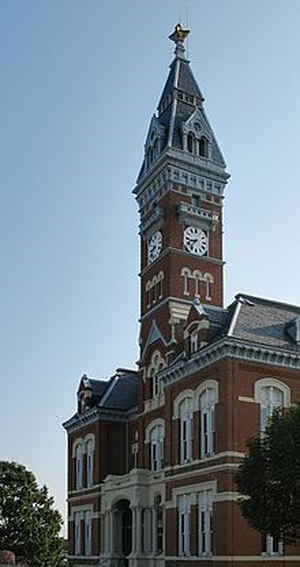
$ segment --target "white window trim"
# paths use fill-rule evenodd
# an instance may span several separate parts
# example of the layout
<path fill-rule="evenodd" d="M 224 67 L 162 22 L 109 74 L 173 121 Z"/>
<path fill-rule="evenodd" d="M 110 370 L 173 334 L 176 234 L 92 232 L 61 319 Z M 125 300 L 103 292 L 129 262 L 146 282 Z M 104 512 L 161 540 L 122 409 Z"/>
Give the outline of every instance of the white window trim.
<path fill-rule="evenodd" d="M 75 555 L 81 555 L 81 525 L 82 513 L 78 511 L 74 513 L 74 522 L 75 526 L 74 533 L 74 549 Z"/>
<path fill-rule="evenodd" d="M 178 533 L 179 543 L 179 556 L 191 556 L 191 509 L 192 499 L 190 494 L 184 494 L 178 497 L 178 503 L 179 525 Z"/>
<path fill-rule="evenodd" d="M 266 551 L 262 552 L 262 556 L 282 556 L 284 555 L 283 550 L 283 541 L 279 539 L 278 546 L 278 551 L 273 551 L 274 540 L 273 536 L 269 535 L 266 535 Z"/>
<path fill-rule="evenodd" d="M 76 447 L 76 489 L 79 490 L 83 488 L 83 447 L 84 447 L 82 443 L 78 443 Z M 80 448 L 80 455 L 78 455 L 78 452 Z"/>
<path fill-rule="evenodd" d="M 92 515 L 91 510 L 85 510 L 84 513 L 84 520 L 85 540 L 85 555 L 91 555 L 92 553 Z"/>
<path fill-rule="evenodd" d="M 93 439 L 89 438 L 86 442 L 85 446 L 86 450 L 86 474 L 87 488 L 91 488 L 93 485 L 94 481 L 93 477 L 94 459 L 94 448 Z"/>
<path fill-rule="evenodd" d="M 275 378 L 267 377 L 256 381 L 254 385 L 254 401 L 260 404 L 261 400 L 262 388 L 272 386 L 282 391 L 283 393 L 283 407 L 287 408 L 291 406 L 291 389 L 283 382 Z"/>
<path fill-rule="evenodd" d="M 215 434 L 215 406 L 218 401 L 218 384 L 214 379 L 206 381 L 197 389 L 199 393 L 198 402 L 200 413 L 201 422 L 200 449 L 201 458 L 212 456 L 215 452 L 215 444 L 214 440 Z M 206 401 L 204 406 L 202 401 L 203 397 L 209 390 L 213 391 L 215 395 L 213 401 Z M 207 437 L 205 437 L 204 429 L 204 423 L 206 420 L 206 431 Z M 206 439 L 208 443 L 204 443 Z"/>
<path fill-rule="evenodd" d="M 197 389 L 196 391 L 191 389 L 186 389 L 181 392 L 178 395 L 175 399 L 173 403 L 173 419 L 179 419 L 180 417 L 179 409 L 182 402 L 185 398 L 192 398 L 193 402 L 192 401 L 193 407 L 193 411 L 195 411 L 194 403 L 195 397 L 195 392 L 197 392 Z"/>
<path fill-rule="evenodd" d="M 199 555 L 201 556 L 208 557 L 212 555 L 213 549 L 213 530 L 211 530 L 211 523 L 213 527 L 213 490 L 206 490 L 199 492 L 198 497 L 199 530 L 198 538 L 199 544 Z M 203 533 L 204 535 L 205 549 L 203 549 Z"/>

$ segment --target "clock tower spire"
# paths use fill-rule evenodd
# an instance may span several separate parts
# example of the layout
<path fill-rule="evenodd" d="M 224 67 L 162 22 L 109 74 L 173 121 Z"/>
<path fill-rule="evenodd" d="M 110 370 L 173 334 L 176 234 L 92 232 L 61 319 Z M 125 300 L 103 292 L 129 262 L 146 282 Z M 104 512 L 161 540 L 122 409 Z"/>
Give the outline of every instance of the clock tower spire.
<path fill-rule="evenodd" d="M 156 113 L 152 117 L 146 139 L 144 158 L 134 191 L 139 208 L 140 218 L 141 258 L 141 328 L 140 342 L 142 358 L 152 342 L 160 340 L 166 350 L 177 341 L 177 335 L 181 332 L 195 297 L 203 304 L 218 307 L 223 307 L 223 276 L 222 209 L 225 186 L 229 177 L 224 159 L 204 110 L 204 98 L 194 77 L 185 54 L 184 42 L 190 32 L 178 23 L 169 39 L 175 43 L 175 56 L 170 66 L 169 74 L 161 95 Z"/>

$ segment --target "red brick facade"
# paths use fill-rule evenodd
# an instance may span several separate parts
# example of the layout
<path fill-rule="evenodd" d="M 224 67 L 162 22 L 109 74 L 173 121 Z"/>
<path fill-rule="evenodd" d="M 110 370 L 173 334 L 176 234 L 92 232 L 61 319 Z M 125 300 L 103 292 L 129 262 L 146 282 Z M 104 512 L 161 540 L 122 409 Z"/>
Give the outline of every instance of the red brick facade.
<path fill-rule="evenodd" d="M 240 512 L 234 477 L 246 449 L 246 441 L 262 429 L 262 408 L 272 411 L 275 398 L 285 408 L 300 397 L 300 374 L 295 347 L 287 333 L 287 327 L 300 313 L 298 308 L 247 296 L 240 296 L 225 310 L 223 306 L 222 197 L 228 177 L 223 159 L 202 107 L 203 98 L 184 58 L 183 42 L 187 32 L 178 26 L 171 38 L 176 44 L 175 58 L 160 102 L 158 116 L 152 119 L 146 143 L 145 160 L 135 190 L 141 216 L 141 305 L 140 358 L 137 372 L 121 369 L 107 382 L 82 377 L 78 393 L 78 412 L 64 425 L 68 433 L 69 554 L 74 562 L 86 565 L 100 563 L 103 567 L 140 566 L 158 567 L 207 566 L 217 561 L 219 567 L 230 562 L 245 567 L 273 562 L 294 564 L 300 561 L 300 549 L 278 544 L 269 538 L 266 549 L 262 548 L 261 535 L 251 529 Z M 186 229 L 194 227 L 196 244 L 202 240 L 203 250 L 189 247 L 186 241 Z M 167 121 L 169 106 L 176 120 Z M 155 234 L 159 243 L 155 251 Z"/>

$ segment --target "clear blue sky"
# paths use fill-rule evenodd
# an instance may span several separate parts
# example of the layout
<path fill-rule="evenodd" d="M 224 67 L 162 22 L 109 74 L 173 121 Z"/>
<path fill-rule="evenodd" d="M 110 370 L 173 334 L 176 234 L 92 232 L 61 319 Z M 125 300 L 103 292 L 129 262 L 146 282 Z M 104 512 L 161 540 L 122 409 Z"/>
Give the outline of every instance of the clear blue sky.
<path fill-rule="evenodd" d="M 192 29 L 188 48 L 192 68 L 206 99 L 206 109 L 232 176 L 227 195 L 225 217 L 226 305 L 239 290 L 300 305 L 300 271 L 299 267 L 300 91 L 299 63 L 300 43 L 300 0 L 151 0 L 52 0 L 0 1 L 1 126 L 1 282 L 1 328 L 2 368 L 0 429 L 0 458 L 22 462 L 49 486 L 59 508 L 64 511 L 65 487 L 65 434 L 60 424 L 76 411 L 76 389 L 82 372 L 98 378 L 110 376 L 118 366 L 134 367 L 137 353 L 139 293 L 138 280 L 138 215 L 132 192 L 141 161 L 149 120 L 156 107 L 173 55 L 173 44 L 166 39 L 179 18 Z"/>

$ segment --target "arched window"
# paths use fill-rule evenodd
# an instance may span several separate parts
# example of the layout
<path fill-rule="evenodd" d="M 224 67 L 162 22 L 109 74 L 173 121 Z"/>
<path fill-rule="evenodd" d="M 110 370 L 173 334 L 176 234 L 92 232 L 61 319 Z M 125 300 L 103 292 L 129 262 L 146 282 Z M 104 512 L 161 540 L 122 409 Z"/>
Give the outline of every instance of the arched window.
<path fill-rule="evenodd" d="M 203 278 L 206 284 L 206 292 L 205 299 L 208 301 L 212 300 L 211 299 L 211 286 L 214 282 L 214 279 L 212 275 L 208 273 L 205 273 Z"/>
<path fill-rule="evenodd" d="M 193 153 L 194 151 L 194 137 L 192 133 L 189 133 L 187 137 L 187 148 L 190 153 Z"/>
<path fill-rule="evenodd" d="M 79 443 L 76 448 L 76 489 L 81 489 L 83 486 L 83 454 L 82 445 L 83 444 Z"/>
<path fill-rule="evenodd" d="M 151 470 L 158 471 L 162 469 L 164 465 L 164 429 L 162 425 L 157 425 L 150 431 L 150 458 Z"/>
<path fill-rule="evenodd" d="M 183 294 L 185 295 L 189 295 L 189 278 L 192 278 L 191 270 L 189 268 L 185 267 L 181 269 L 181 276 L 183 276 L 184 280 L 184 289 Z"/>
<path fill-rule="evenodd" d="M 274 410 L 274 409 L 282 407 L 289 407 L 291 402 L 291 392 L 289 387 L 283 382 L 277 379 L 269 377 L 270 378 L 264 378 L 256 381 L 254 387 L 254 400 L 260 404 L 261 412 L 260 428 L 262 433 L 265 431 L 268 421 Z"/>
<path fill-rule="evenodd" d="M 203 391 L 200 396 L 199 404 L 201 412 L 201 456 L 202 458 L 213 455 L 215 451 L 215 404 L 217 400 L 217 393 L 215 388 L 207 386 Z"/>
<path fill-rule="evenodd" d="M 151 363 L 148 369 L 148 375 L 152 380 L 152 398 L 158 398 L 161 393 L 161 386 L 160 381 L 158 375 L 159 371 L 166 367 L 166 363 L 162 357 L 159 351 L 155 351 L 152 356 Z"/>
<path fill-rule="evenodd" d="M 92 439 L 89 439 L 86 444 L 86 457 L 87 477 L 87 488 L 89 488 L 93 486 L 93 467 L 94 445 Z"/>
<path fill-rule="evenodd" d="M 208 157 L 208 141 L 205 137 L 201 137 L 198 143 L 199 153 L 200 156 L 203 157 Z"/>
<path fill-rule="evenodd" d="M 180 459 L 182 464 L 189 462 L 192 458 L 192 430 L 193 408 L 193 398 L 186 397 L 179 405 L 180 427 Z"/>
<path fill-rule="evenodd" d="M 274 410 L 283 407 L 283 393 L 280 389 L 275 386 L 269 385 L 271 386 L 265 386 L 261 388 L 260 407 L 261 405 L 261 432 L 264 432 L 268 424 L 268 422 L 273 413 Z"/>

